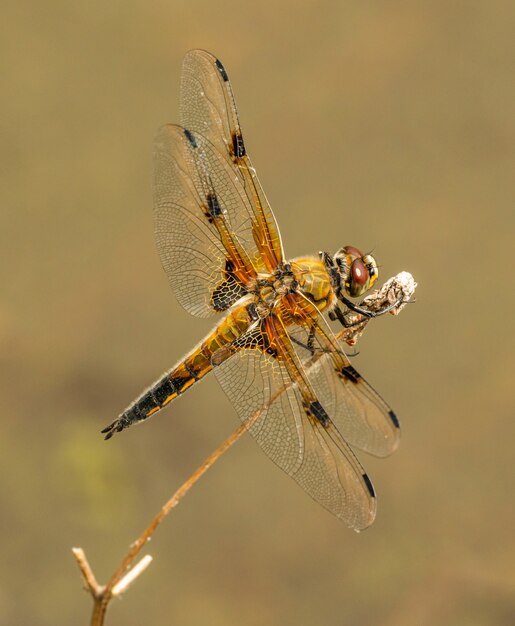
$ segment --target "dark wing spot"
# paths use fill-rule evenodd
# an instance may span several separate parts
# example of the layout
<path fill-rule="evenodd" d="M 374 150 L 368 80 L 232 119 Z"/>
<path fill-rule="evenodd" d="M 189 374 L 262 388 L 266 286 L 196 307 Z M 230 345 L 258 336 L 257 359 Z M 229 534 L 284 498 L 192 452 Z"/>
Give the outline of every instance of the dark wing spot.
<path fill-rule="evenodd" d="M 355 383 L 357 383 L 361 377 L 361 376 L 353 366 L 349 365 L 343 368 L 342 367 L 341 373 L 348 379 Z"/>
<path fill-rule="evenodd" d="M 233 278 L 229 278 L 219 283 L 213 292 L 211 300 L 213 308 L 219 312 L 224 311 L 231 307 L 235 302 L 247 294 L 247 290 L 236 280 Z"/>
<path fill-rule="evenodd" d="M 207 197 L 207 202 L 209 214 L 212 217 L 218 217 L 222 214 L 222 210 L 218 201 L 216 194 L 210 193 Z"/>
<path fill-rule="evenodd" d="M 195 138 L 192 133 L 188 129 L 184 129 L 184 134 L 191 146 L 196 149 L 198 146 L 197 142 Z"/>
<path fill-rule="evenodd" d="M 253 328 L 242 335 L 233 341 L 232 345 L 234 349 L 254 349 L 271 354 L 275 357 L 276 353 L 271 350 L 268 338 L 264 333 L 262 328 Z"/>
<path fill-rule="evenodd" d="M 396 428 L 400 428 L 400 423 L 398 418 L 394 412 L 393 410 L 390 410 L 388 414 L 392 422 Z"/>
<path fill-rule="evenodd" d="M 222 78 L 224 82 L 228 82 L 229 80 L 227 73 L 223 65 L 220 60 L 216 59 L 215 61 L 215 65 Z"/>
<path fill-rule="evenodd" d="M 247 290 L 243 284 L 239 281 L 234 273 L 234 267 L 232 261 L 227 258 L 224 273 L 224 278 L 218 283 L 213 292 L 211 299 L 212 306 L 217 311 L 225 311 L 233 304 L 242 297 L 247 294 Z"/>
<path fill-rule="evenodd" d="M 330 423 L 330 419 L 324 408 L 322 406 L 319 401 L 315 401 L 310 404 L 308 408 L 310 414 L 314 416 L 320 423 L 320 424 L 326 428 Z"/>
<path fill-rule="evenodd" d="M 243 138 L 240 132 L 236 131 L 232 133 L 233 149 L 233 154 L 236 159 L 242 158 L 246 155 L 246 151 L 244 143 Z"/>
<path fill-rule="evenodd" d="M 368 491 L 371 497 L 375 498 L 376 496 L 374 488 L 370 479 L 367 474 L 363 474 L 362 476 L 365 483 Z"/>

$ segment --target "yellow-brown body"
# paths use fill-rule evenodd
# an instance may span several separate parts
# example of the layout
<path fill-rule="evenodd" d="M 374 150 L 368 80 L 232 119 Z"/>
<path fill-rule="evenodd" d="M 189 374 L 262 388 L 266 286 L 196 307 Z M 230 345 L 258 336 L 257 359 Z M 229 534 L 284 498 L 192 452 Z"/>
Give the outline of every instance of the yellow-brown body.
<path fill-rule="evenodd" d="M 251 327 L 272 314 L 279 318 L 285 327 L 295 323 L 305 325 L 319 311 L 329 309 L 334 305 L 336 298 L 326 266 L 321 259 L 314 257 L 302 257 L 295 259 L 279 268 L 273 273 L 260 275 L 248 288 L 248 294 L 232 307 L 226 315 L 206 338 L 202 341 L 173 368 L 141 395 L 119 418 L 120 426 L 125 427 L 135 422 L 141 421 L 152 415 L 168 404 L 212 370 L 214 359 L 218 364 L 232 354 L 227 347 L 244 334 Z"/>

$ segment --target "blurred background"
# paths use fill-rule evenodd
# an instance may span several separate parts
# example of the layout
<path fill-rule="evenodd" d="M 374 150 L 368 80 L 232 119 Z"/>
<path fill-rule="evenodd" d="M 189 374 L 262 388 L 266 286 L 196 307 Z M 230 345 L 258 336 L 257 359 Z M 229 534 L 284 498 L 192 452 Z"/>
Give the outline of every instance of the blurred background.
<path fill-rule="evenodd" d="M 237 424 L 237 417 L 214 379 L 209 378 L 153 420 L 106 443 L 98 432 L 205 334 L 213 322 L 190 317 L 174 300 L 153 243 L 151 183 L 152 138 L 159 125 L 177 120 L 180 63 L 186 50 L 199 46 L 218 54 L 228 69 L 237 98 L 246 143 L 281 228 L 287 256 L 314 253 L 350 244 L 375 251 L 384 279 L 407 269 L 419 283 L 417 302 L 396 318 L 387 316 L 369 326 L 353 363 L 391 403 L 403 422 L 403 441 L 398 453 L 385 461 L 361 456 L 380 497 L 377 521 L 366 533 L 355 534 L 312 501 L 248 439 L 242 440 L 209 472 L 165 522 L 148 548 L 156 560 L 122 601 L 113 602 L 106 623 L 114 625 L 226 625 L 512 625 L 515 621 L 515 430 L 512 263 L 515 179 L 515 5 L 509 2 L 295 1 L 250 3 L 179 1 L 120 2 L 7 1 L 1 20 L 0 277 L 1 493 L 0 624 L 64 625 L 89 623 L 91 599 L 84 591 L 69 548 L 83 546 L 100 581 L 106 581 L 128 547 L 164 501 Z"/>

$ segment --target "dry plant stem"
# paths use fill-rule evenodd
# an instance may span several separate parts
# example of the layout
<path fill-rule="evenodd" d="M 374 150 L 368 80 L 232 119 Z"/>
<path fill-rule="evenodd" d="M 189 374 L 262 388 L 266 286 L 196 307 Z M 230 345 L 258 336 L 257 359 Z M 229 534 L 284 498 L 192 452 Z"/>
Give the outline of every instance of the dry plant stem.
<path fill-rule="evenodd" d="M 145 544 L 151 537 L 159 525 L 173 508 L 175 507 L 191 488 L 200 478 L 242 435 L 248 428 L 250 424 L 248 422 L 243 424 L 226 439 L 202 464 L 181 486 L 165 504 L 143 532 L 131 546 L 127 554 L 119 567 L 106 585 L 106 590 L 110 591 L 126 572 L 135 558 L 139 553 Z"/>
<path fill-rule="evenodd" d="M 98 583 L 88 562 L 84 552 L 81 548 L 72 548 L 72 551 L 77 561 L 79 567 L 83 576 L 86 586 L 90 592 L 99 593 L 102 591 L 101 587 Z"/>
<path fill-rule="evenodd" d="M 110 599 L 110 596 L 103 595 L 99 598 L 95 598 L 92 616 L 90 621 L 91 626 L 102 626 L 104 623 L 105 617 Z"/>
<path fill-rule="evenodd" d="M 87 589 L 93 597 L 94 603 L 93 611 L 90 623 L 91 626 L 103 626 L 105 617 L 109 602 L 114 595 L 113 589 L 124 577 L 131 567 L 133 563 L 145 544 L 151 537 L 159 525 L 169 513 L 200 478 L 249 428 L 259 415 L 258 411 L 252 419 L 243 424 L 226 439 L 202 464 L 181 486 L 165 504 L 154 518 L 132 545 L 120 565 L 111 577 L 105 586 L 99 585 L 87 560 L 84 551 L 80 548 L 73 548 L 72 551 L 80 569 Z M 141 573 L 149 563 L 149 559 L 144 559 L 141 568 L 136 574 Z M 133 573 L 134 569 L 129 572 L 128 577 Z M 140 564 L 134 566 L 138 568 Z"/>

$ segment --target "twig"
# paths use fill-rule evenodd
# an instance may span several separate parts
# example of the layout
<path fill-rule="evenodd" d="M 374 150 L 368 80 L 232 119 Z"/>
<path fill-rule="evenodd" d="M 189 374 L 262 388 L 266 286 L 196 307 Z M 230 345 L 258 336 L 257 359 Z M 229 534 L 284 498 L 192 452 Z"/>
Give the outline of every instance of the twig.
<path fill-rule="evenodd" d="M 94 605 L 90 626 L 103 626 L 107 608 L 112 597 L 120 595 L 148 566 L 152 559 L 148 554 L 132 568 L 131 566 L 145 544 L 151 537 L 159 525 L 170 512 L 209 468 L 236 442 L 258 417 L 260 413 L 258 411 L 253 418 L 244 423 L 223 442 L 181 486 L 165 504 L 133 544 L 119 566 L 104 587 L 97 582 L 82 548 L 72 548 L 72 552 L 81 571 L 87 589 L 93 597 Z"/>
<path fill-rule="evenodd" d="M 115 584 L 112 590 L 112 595 L 114 596 L 121 595 L 136 578 L 149 566 L 152 561 L 152 557 L 150 555 L 146 555 L 131 569 L 128 572 L 119 582 Z"/>
<path fill-rule="evenodd" d="M 95 598 L 100 596 L 104 588 L 98 584 L 84 552 L 82 548 L 75 547 L 72 548 L 72 552 L 75 557 L 82 574 L 86 587 Z"/>

